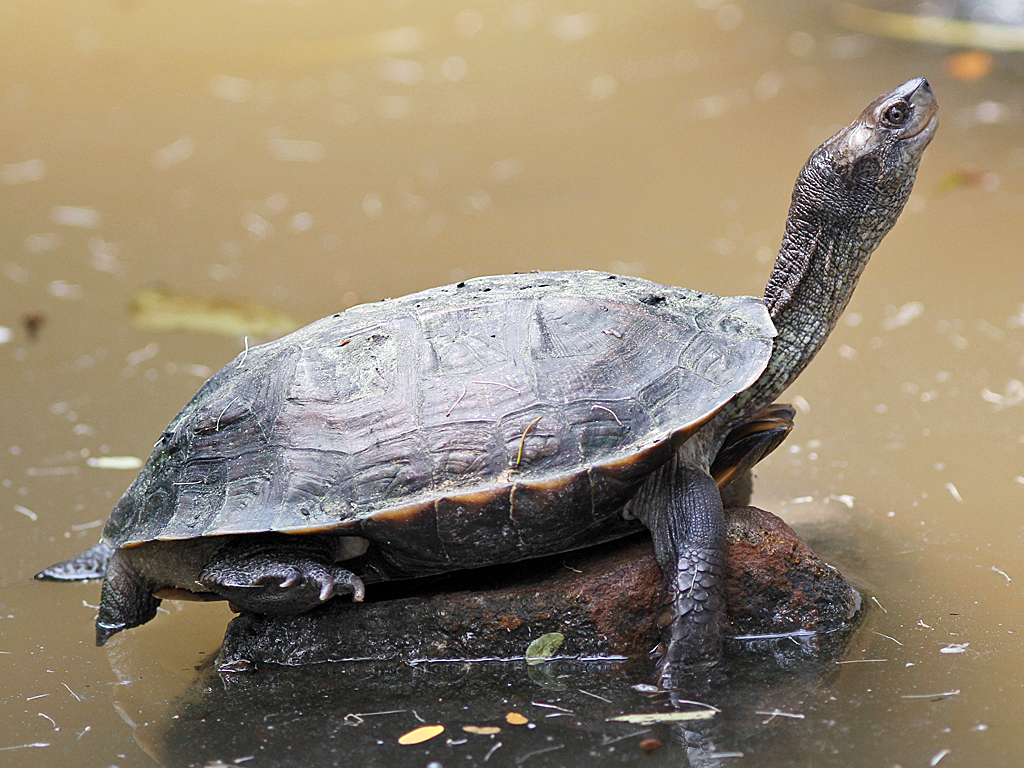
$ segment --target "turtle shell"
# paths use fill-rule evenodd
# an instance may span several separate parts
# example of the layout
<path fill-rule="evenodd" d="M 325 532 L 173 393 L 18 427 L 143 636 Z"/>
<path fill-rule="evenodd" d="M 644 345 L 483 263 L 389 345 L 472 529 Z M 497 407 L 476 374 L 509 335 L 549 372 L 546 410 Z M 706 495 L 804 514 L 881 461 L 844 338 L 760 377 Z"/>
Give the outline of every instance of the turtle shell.
<path fill-rule="evenodd" d="M 717 296 L 599 272 L 565 272 L 484 277 L 352 309 L 327 317 L 276 341 L 248 349 L 211 378 L 163 432 L 143 470 L 115 508 L 103 532 L 113 547 L 227 534 L 332 532 L 369 538 L 410 573 L 514 560 L 606 539 L 622 521 L 617 512 L 643 479 L 666 461 L 677 444 L 759 376 L 768 362 L 775 330 L 760 298 Z"/>

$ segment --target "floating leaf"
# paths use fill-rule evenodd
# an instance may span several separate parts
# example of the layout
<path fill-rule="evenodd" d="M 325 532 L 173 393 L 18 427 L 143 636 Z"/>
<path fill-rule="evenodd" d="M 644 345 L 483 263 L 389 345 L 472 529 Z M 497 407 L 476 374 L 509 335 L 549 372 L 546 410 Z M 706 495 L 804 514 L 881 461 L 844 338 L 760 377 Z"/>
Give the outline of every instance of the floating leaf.
<path fill-rule="evenodd" d="M 527 648 L 525 654 L 526 664 L 535 665 L 551 659 L 561 646 L 565 639 L 563 634 L 555 632 L 545 634 L 531 642 Z"/>
<path fill-rule="evenodd" d="M 149 287 L 140 291 L 133 297 L 130 307 L 131 320 L 136 327 L 151 330 L 181 330 L 205 332 L 237 337 L 249 335 L 263 338 L 280 336 L 297 328 L 298 324 L 293 318 L 280 311 L 265 305 L 235 301 L 221 297 L 176 293 L 160 287 Z"/>
<path fill-rule="evenodd" d="M 515 711 L 507 713 L 506 720 L 510 725 L 525 725 L 530 721 L 526 717 Z"/>
<path fill-rule="evenodd" d="M 462 730 L 469 733 L 481 735 L 492 735 L 500 733 L 501 729 L 496 726 L 487 726 L 463 725 Z"/>
<path fill-rule="evenodd" d="M 960 81 L 971 82 L 983 79 L 991 72 L 994 62 L 993 56 L 988 52 L 977 50 L 964 50 L 946 57 L 945 63 L 945 69 L 950 76 Z"/>
<path fill-rule="evenodd" d="M 398 743 L 404 745 L 411 745 L 421 743 L 433 738 L 442 733 L 445 729 L 443 725 L 430 725 L 419 727 L 399 737 Z"/>
<path fill-rule="evenodd" d="M 685 712 L 645 713 L 622 715 L 610 718 L 611 721 L 623 722 L 640 725 L 651 725 L 661 723 L 712 719 L 718 710 L 712 709 Z"/>

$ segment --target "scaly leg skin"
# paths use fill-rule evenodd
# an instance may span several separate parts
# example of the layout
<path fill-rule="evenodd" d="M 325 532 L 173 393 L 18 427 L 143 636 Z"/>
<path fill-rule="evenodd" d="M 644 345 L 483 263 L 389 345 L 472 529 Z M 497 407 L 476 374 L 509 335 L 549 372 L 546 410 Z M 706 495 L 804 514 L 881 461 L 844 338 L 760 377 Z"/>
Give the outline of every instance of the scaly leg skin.
<path fill-rule="evenodd" d="M 306 535 L 290 536 L 268 534 L 258 539 L 247 537 L 228 544 L 207 563 L 198 579 L 205 587 L 227 599 L 241 609 L 269 615 L 294 615 L 310 610 L 336 595 L 351 594 L 354 601 L 363 601 L 365 592 L 362 580 L 351 572 L 330 562 L 335 547 L 330 538 Z"/>
<path fill-rule="evenodd" d="M 661 664 L 661 685 L 671 690 L 689 671 L 706 667 L 719 661 L 721 656 L 721 624 L 724 613 L 723 584 L 725 569 L 725 525 L 721 497 L 716 483 L 705 470 L 683 464 L 677 460 L 663 468 L 643 486 L 631 504 L 632 510 L 651 532 L 657 560 L 666 578 L 665 609 L 659 618 L 665 649 Z"/>
<path fill-rule="evenodd" d="M 136 569 L 122 550 L 115 550 L 106 564 L 106 571 L 102 588 L 100 605 L 96 625 L 96 646 L 103 646 L 111 636 L 124 630 L 146 623 L 154 617 L 161 601 L 152 594 L 152 586 Z"/>

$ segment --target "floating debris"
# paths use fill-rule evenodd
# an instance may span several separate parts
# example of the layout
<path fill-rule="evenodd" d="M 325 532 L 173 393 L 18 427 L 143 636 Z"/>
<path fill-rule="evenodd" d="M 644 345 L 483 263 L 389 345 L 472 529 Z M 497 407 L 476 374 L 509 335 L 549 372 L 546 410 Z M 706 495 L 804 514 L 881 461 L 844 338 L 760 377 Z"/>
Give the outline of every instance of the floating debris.
<path fill-rule="evenodd" d="M 46 170 L 45 160 L 37 159 L 32 159 L 20 163 L 4 164 L 0 170 L 0 178 L 5 185 L 16 185 L 40 180 L 45 176 Z"/>
<path fill-rule="evenodd" d="M 914 320 L 922 315 L 924 311 L 924 306 L 921 302 L 911 301 L 903 305 L 882 321 L 882 327 L 886 330 L 893 330 L 907 325 Z"/>
<path fill-rule="evenodd" d="M 480 735 L 494 735 L 501 732 L 501 728 L 496 726 L 485 726 L 465 725 L 461 727 L 464 732 Z"/>
<path fill-rule="evenodd" d="M 933 767 L 937 765 L 944 757 L 945 757 L 952 752 L 949 748 L 944 748 L 937 753 L 930 761 L 929 765 Z"/>
<path fill-rule="evenodd" d="M 131 320 L 136 327 L 149 330 L 181 330 L 205 332 L 237 337 L 248 335 L 260 337 L 276 337 L 292 331 L 299 327 L 297 322 L 289 315 L 266 305 L 242 302 L 215 296 L 200 296 L 173 292 L 161 287 L 149 287 L 138 292 L 132 300 L 130 307 Z"/>
<path fill-rule="evenodd" d="M 536 665 L 544 662 L 550 660 L 563 644 L 565 638 L 563 634 L 555 632 L 545 634 L 531 642 L 527 648 L 525 654 L 525 660 L 528 665 Z"/>
<path fill-rule="evenodd" d="M 524 725 L 529 723 L 529 719 L 517 712 L 512 711 L 506 714 L 506 722 L 512 725 Z"/>
<path fill-rule="evenodd" d="M 950 482 L 948 482 L 944 485 L 956 501 L 962 502 L 963 500 L 958 490 L 954 484 Z"/>
<path fill-rule="evenodd" d="M 86 228 L 95 228 L 99 226 L 101 219 L 100 212 L 93 208 L 77 206 L 55 206 L 50 210 L 49 218 L 54 223 L 67 226 L 74 226 Z"/>
<path fill-rule="evenodd" d="M 87 459 L 87 465 L 96 468 L 108 469 L 129 470 L 139 469 L 143 464 L 142 459 L 132 456 L 103 456 L 101 457 L 91 457 Z"/>
<path fill-rule="evenodd" d="M 0 326 L 0 344 L 10 342 L 13 338 L 13 333 L 11 329 L 7 327 Z"/>
<path fill-rule="evenodd" d="M 1004 393 L 1000 394 L 992 391 L 986 388 L 982 390 L 981 395 L 982 399 L 997 406 L 997 409 L 1016 405 L 1024 401 L 1024 383 L 1016 379 L 1010 379 L 1007 383 Z"/>
<path fill-rule="evenodd" d="M 445 726 L 439 725 L 432 725 L 422 726 L 404 734 L 398 738 L 398 743 L 404 745 L 412 745 L 422 743 L 435 737 L 444 732 Z"/>
<path fill-rule="evenodd" d="M 719 710 L 715 708 L 683 712 L 642 713 L 622 715 L 610 718 L 609 721 L 623 722 L 640 725 L 651 725 L 663 723 L 693 721 L 711 719 Z"/>
<path fill-rule="evenodd" d="M 952 643 L 940 649 L 940 653 L 947 654 L 958 654 L 965 653 L 970 644 L 971 643 Z"/>
<path fill-rule="evenodd" d="M 29 509 L 23 506 L 19 505 L 15 505 L 13 508 L 15 511 L 27 517 L 34 522 L 38 520 L 38 515 Z"/>

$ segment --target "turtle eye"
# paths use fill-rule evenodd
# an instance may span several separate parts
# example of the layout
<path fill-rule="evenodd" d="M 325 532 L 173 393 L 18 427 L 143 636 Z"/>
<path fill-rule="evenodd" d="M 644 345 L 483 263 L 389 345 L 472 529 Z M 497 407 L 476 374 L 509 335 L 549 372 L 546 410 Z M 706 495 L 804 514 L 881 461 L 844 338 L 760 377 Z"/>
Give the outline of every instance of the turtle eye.
<path fill-rule="evenodd" d="M 886 109 L 883 115 L 884 120 L 892 126 L 897 127 L 904 125 L 909 117 L 910 113 L 910 107 L 905 101 L 901 101 L 892 105 Z"/>

